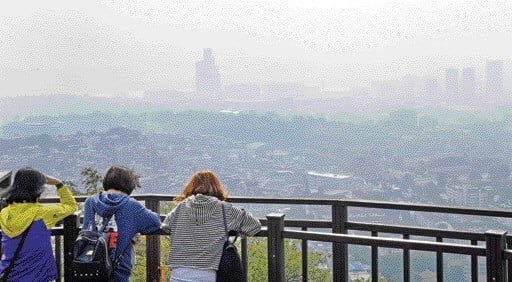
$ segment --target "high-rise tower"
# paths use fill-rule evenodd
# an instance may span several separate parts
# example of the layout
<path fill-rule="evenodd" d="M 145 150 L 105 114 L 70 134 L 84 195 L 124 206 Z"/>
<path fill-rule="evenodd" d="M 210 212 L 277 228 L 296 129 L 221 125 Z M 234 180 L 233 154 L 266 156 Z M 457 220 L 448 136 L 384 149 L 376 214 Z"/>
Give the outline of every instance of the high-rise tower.
<path fill-rule="evenodd" d="M 494 97 L 498 101 L 502 99 L 503 93 L 503 88 L 504 68 L 502 60 L 488 60 L 486 68 L 486 81 L 487 79 L 486 88 L 487 94 L 489 97 Z"/>
<path fill-rule="evenodd" d="M 475 70 L 476 69 L 472 68 L 467 67 L 469 68 L 464 68 L 462 71 L 462 93 L 465 99 L 474 99 L 476 94 L 476 85 Z"/>
<path fill-rule="evenodd" d="M 446 100 L 451 102 L 453 98 L 458 98 L 459 94 L 459 70 L 455 68 L 447 68 L 446 71 L 445 81 L 446 83 Z"/>
<path fill-rule="evenodd" d="M 198 92 L 218 92 L 221 88 L 220 77 L 212 52 L 212 48 L 204 48 L 203 51 L 203 60 L 196 62 L 196 88 Z"/>

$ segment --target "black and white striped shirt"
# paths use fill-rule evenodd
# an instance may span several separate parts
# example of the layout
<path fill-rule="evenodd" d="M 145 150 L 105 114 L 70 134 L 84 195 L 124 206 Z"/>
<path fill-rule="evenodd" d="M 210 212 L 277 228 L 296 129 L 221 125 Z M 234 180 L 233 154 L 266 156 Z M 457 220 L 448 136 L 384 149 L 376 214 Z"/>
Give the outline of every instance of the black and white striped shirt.
<path fill-rule="evenodd" d="M 170 231 L 171 249 L 168 260 L 168 266 L 172 268 L 183 267 L 203 269 L 217 270 L 221 259 L 223 245 L 226 240 L 222 210 L 223 205 L 226 215 L 226 219 L 229 230 L 237 230 L 240 226 L 244 217 L 242 213 L 246 213 L 241 229 L 241 233 L 250 236 L 254 235 L 261 230 L 261 224 L 257 218 L 230 203 L 218 200 L 217 198 L 199 194 L 187 198 L 178 204 L 167 216 L 162 225 L 162 229 Z"/>

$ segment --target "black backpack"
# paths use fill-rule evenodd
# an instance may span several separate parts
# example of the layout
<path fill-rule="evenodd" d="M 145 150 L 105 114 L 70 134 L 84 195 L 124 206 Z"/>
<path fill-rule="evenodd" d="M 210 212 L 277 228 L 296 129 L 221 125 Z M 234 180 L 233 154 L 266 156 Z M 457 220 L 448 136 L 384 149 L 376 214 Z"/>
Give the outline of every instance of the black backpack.
<path fill-rule="evenodd" d="M 246 216 L 245 211 L 243 211 L 243 218 L 239 227 L 237 233 L 233 242 L 229 241 L 229 234 L 224 207 L 222 204 L 222 210 L 223 216 L 224 226 L 226 237 L 226 242 L 224 243 L 223 250 L 218 270 L 217 275 L 216 281 L 225 282 L 235 282 L 244 281 L 244 271 L 240 256 L 237 249 L 235 245 L 234 245 L 239 235 Z"/>
<path fill-rule="evenodd" d="M 115 269 L 123 259 L 124 254 L 131 244 L 129 244 L 121 254 L 114 260 L 111 259 L 111 253 L 113 254 L 114 250 L 109 247 L 110 237 L 106 230 L 108 223 L 112 217 L 104 217 L 100 230 L 99 231 L 93 218 L 91 220 L 92 230 L 81 230 L 74 244 L 73 261 L 72 267 L 73 275 L 73 281 L 111 281 Z"/>

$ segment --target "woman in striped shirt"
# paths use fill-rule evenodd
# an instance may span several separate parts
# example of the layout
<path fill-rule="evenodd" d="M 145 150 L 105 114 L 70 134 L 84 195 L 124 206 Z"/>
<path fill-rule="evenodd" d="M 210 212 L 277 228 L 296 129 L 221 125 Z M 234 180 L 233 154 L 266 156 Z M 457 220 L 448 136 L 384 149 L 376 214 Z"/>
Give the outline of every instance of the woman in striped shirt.
<path fill-rule="evenodd" d="M 206 281 L 216 281 L 216 276 L 222 253 L 223 245 L 226 240 L 223 215 L 223 208 L 225 213 L 228 230 L 237 230 L 241 225 L 241 234 L 252 236 L 259 232 L 261 228 L 261 222 L 251 214 L 226 202 L 227 194 L 222 187 L 218 178 L 211 171 L 199 171 L 193 175 L 191 179 L 184 189 L 181 195 L 176 198 L 178 205 L 166 216 L 161 228 L 170 232 L 171 248 L 169 256 L 169 266 L 172 270 L 171 277 L 171 282 Z"/>

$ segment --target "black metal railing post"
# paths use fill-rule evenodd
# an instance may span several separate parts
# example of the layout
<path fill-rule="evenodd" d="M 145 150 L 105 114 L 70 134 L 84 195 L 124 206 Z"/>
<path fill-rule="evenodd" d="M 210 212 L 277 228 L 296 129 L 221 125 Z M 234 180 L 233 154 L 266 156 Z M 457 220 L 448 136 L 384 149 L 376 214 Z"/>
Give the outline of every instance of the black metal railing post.
<path fill-rule="evenodd" d="M 403 251 L 403 278 L 404 282 L 410 282 L 410 251 L 408 248 L 404 248 Z M 404 235 L 402 236 L 404 240 L 408 240 L 410 239 L 410 235 L 406 234 L 402 234 Z"/>
<path fill-rule="evenodd" d="M 441 252 L 437 252 L 436 255 L 436 262 L 437 278 L 437 282 L 442 282 L 444 278 L 443 261 L 443 253 Z M 443 238 L 441 237 L 436 237 L 436 242 L 442 243 L 443 242 Z"/>
<path fill-rule="evenodd" d="M 486 244 L 486 254 L 487 276 L 487 281 L 498 282 L 502 282 L 507 281 L 506 261 L 504 258 L 504 251 L 506 248 L 506 231 L 490 230 L 485 232 Z"/>
<path fill-rule="evenodd" d="M 472 255 L 471 258 L 471 281 L 474 282 L 478 282 L 478 256 L 474 255 Z M 476 246 L 478 245 L 478 241 L 476 240 L 471 240 L 471 245 Z"/>
<path fill-rule="evenodd" d="M 248 269 L 249 271 L 248 264 L 248 246 L 247 237 L 244 235 L 242 235 L 241 238 L 241 247 L 242 251 L 241 254 L 242 262 L 244 273 L 243 281 L 241 282 L 247 282 L 248 280 Z"/>
<path fill-rule="evenodd" d="M 61 281 L 62 273 L 62 253 L 61 240 L 61 236 L 55 236 L 54 242 L 55 246 L 55 258 L 57 269 L 57 277 L 56 281 Z"/>
<path fill-rule="evenodd" d="M 284 270 L 285 268 L 284 240 L 282 233 L 284 229 L 284 214 L 280 213 L 272 213 L 267 215 L 268 225 L 268 281 L 273 282 L 281 282 L 285 280 Z"/>
<path fill-rule="evenodd" d="M 160 236 L 146 236 L 146 281 L 155 282 L 160 281 L 160 275 L 161 277 L 160 268 Z M 150 209 L 158 214 L 160 213 L 160 201 L 151 199 L 146 201 L 146 208 Z"/>
<path fill-rule="evenodd" d="M 146 281 L 155 282 L 160 281 L 161 272 L 160 271 L 160 236 L 147 236 L 146 239 Z M 146 200 L 145 203 L 146 207 L 154 212 L 159 213 L 160 207 L 160 200 Z"/>
<path fill-rule="evenodd" d="M 372 276 L 371 281 L 378 281 L 379 274 L 378 267 L 378 247 L 376 246 L 371 246 L 371 258 L 372 264 L 371 268 L 372 272 L 371 274 Z M 376 232 L 372 231 L 371 234 L 372 237 L 378 237 L 378 232 Z"/>
<path fill-rule="evenodd" d="M 74 243 L 76 239 L 79 229 L 79 217 L 80 213 L 77 212 L 67 217 L 63 220 L 64 234 L 64 240 L 63 238 L 64 246 L 63 245 L 64 253 L 64 281 L 68 282 L 73 280 L 73 274 L 71 270 L 72 269 L 73 255 L 73 251 Z"/>
<path fill-rule="evenodd" d="M 303 282 L 307 282 L 308 280 L 308 240 L 302 240 L 301 248 L 302 256 L 302 280 Z M 309 229 L 306 227 L 302 227 L 301 229 L 302 231 L 306 231 Z"/>
<path fill-rule="evenodd" d="M 333 282 L 348 282 L 348 249 L 346 244 L 338 242 L 332 243 L 333 249 Z M 346 223 L 348 219 L 347 206 L 339 204 L 332 205 L 332 233 L 338 233 L 347 234 Z"/>

